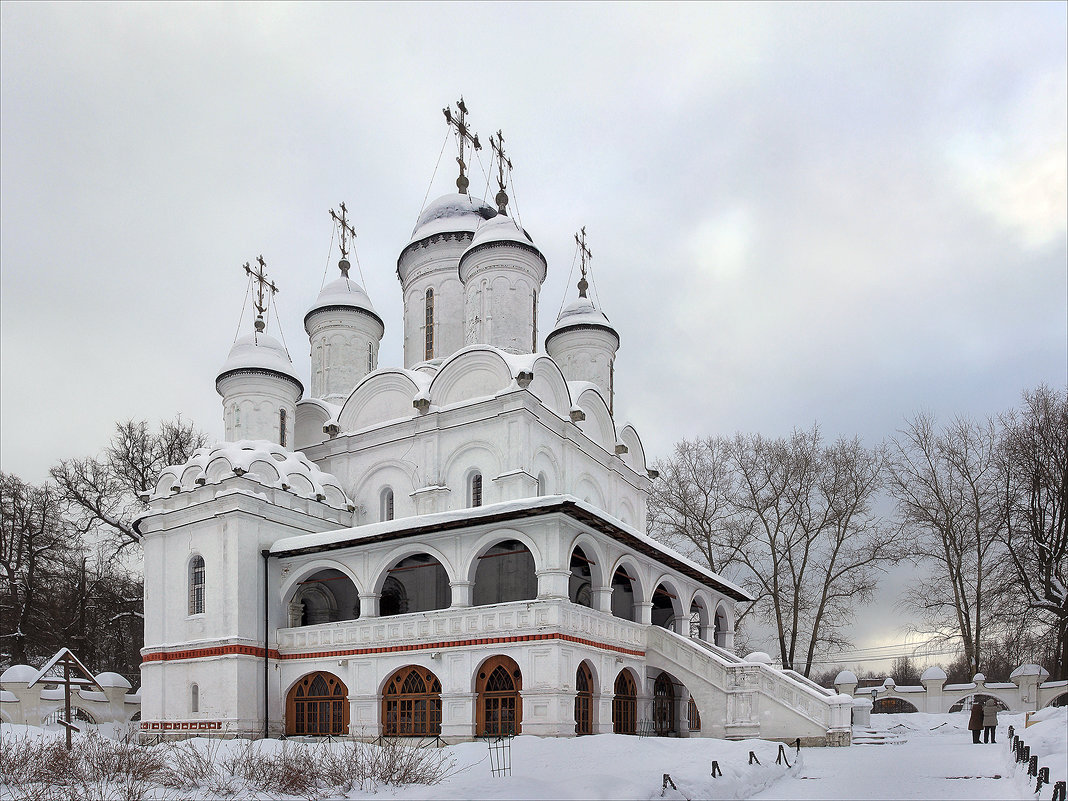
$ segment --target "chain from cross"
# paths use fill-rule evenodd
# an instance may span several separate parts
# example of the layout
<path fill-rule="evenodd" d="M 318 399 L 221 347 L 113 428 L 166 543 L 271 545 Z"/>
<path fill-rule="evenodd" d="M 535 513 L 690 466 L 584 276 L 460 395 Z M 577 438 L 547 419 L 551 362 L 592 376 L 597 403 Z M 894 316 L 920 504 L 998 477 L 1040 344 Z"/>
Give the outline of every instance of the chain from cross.
<path fill-rule="evenodd" d="M 347 220 L 347 211 L 344 201 L 339 204 L 341 211 L 340 216 L 331 208 L 329 212 L 330 216 L 337 225 L 339 229 L 340 248 L 342 259 L 346 259 L 349 248 L 349 236 L 354 241 L 356 237 L 356 233 L 353 227 Z"/>
<path fill-rule="evenodd" d="M 578 247 L 581 258 L 581 277 L 578 285 L 580 297 L 587 297 L 586 291 L 588 287 L 588 283 L 586 277 L 588 265 L 588 261 L 592 258 L 592 253 L 586 243 L 586 236 L 585 225 L 581 229 L 581 239 L 579 234 L 575 234 L 574 238 Z"/>
<path fill-rule="evenodd" d="M 264 304 L 264 291 L 268 289 L 272 295 L 279 291 L 276 285 L 267 279 L 266 272 L 266 264 L 261 254 L 256 258 L 259 266 L 258 270 L 252 269 L 247 261 L 243 266 L 246 272 L 249 275 L 257 282 L 257 299 L 253 306 L 261 317 L 266 311 L 266 307 Z M 262 330 L 258 324 L 256 330 Z"/>
<path fill-rule="evenodd" d="M 461 193 L 466 193 L 469 185 L 469 180 L 465 175 L 466 164 L 464 158 L 466 147 L 469 142 L 477 152 L 482 149 L 477 133 L 473 134 L 468 127 L 466 119 L 468 111 L 461 95 L 457 105 L 458 113 L 453 113 L 449 107 L 444 107 L 443 112 L 449 126 L 456 129 L 458 152 L 457 163 L 459 164 L 460 172 L 456 182 L 457 186 Z"/>

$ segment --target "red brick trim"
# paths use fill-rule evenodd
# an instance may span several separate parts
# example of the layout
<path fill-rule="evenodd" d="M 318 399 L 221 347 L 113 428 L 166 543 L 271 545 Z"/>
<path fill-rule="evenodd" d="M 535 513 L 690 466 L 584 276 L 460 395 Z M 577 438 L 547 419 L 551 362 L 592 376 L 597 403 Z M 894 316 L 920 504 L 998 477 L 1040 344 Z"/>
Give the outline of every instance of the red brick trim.
<path fill-rule="evenodd" d="M 209 730 L 221 730 L 224 725 L 222 721 L 217 721 L 198 720 L 194 721 L 142 721 L 139 728 L 143 731 L 186 731 Z"/>
<path fill-rule="evenodd" d="M 560 640 L 643 658 L 646 652 L 621 647 L 560 633 L 541 634 L 494 637 L 402 645 L 281 654 L 273 648 L 268 653 L 269 658 L 285 660 L 299 659 L 351 657 L 366 655 L 477 646 L 496 644 L 507 644 L 537 641 Z M 238 654 L 263 657 L 264 652 L 262 647 L 232 645 L 219 647 L 148 653 L 143 658 L 143 662 L 185 660 L 233 654 Z"/>

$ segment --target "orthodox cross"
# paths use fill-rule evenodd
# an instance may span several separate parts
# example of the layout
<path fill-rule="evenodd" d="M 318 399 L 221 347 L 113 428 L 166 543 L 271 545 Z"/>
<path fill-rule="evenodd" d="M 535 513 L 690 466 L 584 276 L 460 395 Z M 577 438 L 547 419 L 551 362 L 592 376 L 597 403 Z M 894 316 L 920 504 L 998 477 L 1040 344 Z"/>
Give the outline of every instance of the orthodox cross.
<path fill-rule="evenodd" d="M 343 277 L 348 277 L 349 264 L 347 257 L 350 236 L 353 241 L 356 237 L 356 233 L 354 229 L 347 220 L 347 210 L 344 202 L 341 202 L 339 206 L 341 210 L 340 216 L 331 208 L 329 214 L 339 228 L 340 248 L 342 257 L 339 264 Z"/>
<path fill-rule="evenodd" d="M 579 294 L 580 297 L 587 297 L 586 292 L 588 285 L 586 278 L 588 266 L 588 261 L 592 258 L 592 254 L 586 243 L 586 234 L 584 225 L 581 229 L 581 239 L 579 234 L 575 234 L 575 241 L 578 246 L 581 259 L 581 278 L 578 284 Z"/>
<path fill-rule="evenodd" d="M 448 126 L 455 127 L 459 153 L 457 160 L 459 167 L 459 176 L 456 181 L 460 193 L 466 194 L 469 184 L 469 180 L 465 175 L 466 165 L 464 159 L 465 150 L 468 142 L 472 144 L 475 151 L 482 150 L 477 134 L 471 133 L 467 125 L 466 119 L 468 111 L 461 95 L 457 105 L 458 113 L 453 113 L 447 106 L 443 110 Z"/>
<path fill-rule="evenodd" d="M 244 265 L 245 272 L 257 283 L 257 300 L 253 303 L 257 313 L 255 328 L 257 332 L 263 332 L 265 325 L 262 315 L 267 311 L 264 302 L 264 290 L 269 290 L 272 295 L 279 291 L 275 284 L 267 280 L 266 273 L 266 264 L 261 254 L 257 259 L 259 270 L 253 270 L 247 261 Z"/>
<path fill-rule="evenodd" d="M 510 174 L 512 167 L 512 163 L 506 156 L 503 145 L 504 141 L 502 131 L 499 129 L 496 135 L 496 141 L 491 134 L 490 141 L 494 155 L 497 159 L 499 173 L 498 177 L 499 191 L 495 198 L 498 206 L 499 213 L 503 215 L 506 214 L 506 208 L 508 201 L 508 196 L 505 190 L 505 181 L 504 172 L 506 165 Z"/>
<path fill-rule="evenodd" d="M 66 728 L 66 747 L 69 752 L 72 747 L 72 733 L 81 731 L 73 722 L 72 714 L 71 693 L 72 686 L 80 689 L 88 689 L 103 693 L 103 689 L 92 674 L 69 649 L 63 648 L 58 652 L 42 667 L 28 684 L 27 689 L 39 683 L 45 684 L 54 683 L 64 685 L 64 717 L 56 721 Z"/>

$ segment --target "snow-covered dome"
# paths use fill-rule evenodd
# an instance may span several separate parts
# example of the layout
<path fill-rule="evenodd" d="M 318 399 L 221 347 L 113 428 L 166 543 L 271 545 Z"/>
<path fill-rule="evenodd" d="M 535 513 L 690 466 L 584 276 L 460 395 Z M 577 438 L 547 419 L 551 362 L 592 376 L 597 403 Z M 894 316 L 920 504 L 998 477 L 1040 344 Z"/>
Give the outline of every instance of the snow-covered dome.
<path fill-rule="evenodd" d="M 207 484 L 215 484 L 236 474 L 266 486 L 282 489 L 303 498 L 315 500 L 337 509 L 352 510 L 352 503 L 345 493 L 336 477 L 322 471 L 301 453 L 288 451 L 276 444 L 263 440 L 243 440 L 232 443 L 219 443 L 213 446 L 197 449 L 189 460 L 183 464 L 169 467 L 164 470 L 150 495 L 150 499 L 165 497 Z"/>
<path fill-rule="evenodd" d="M 594 303 L 589 297 L 580 297 L 562 310 L 553 329 L 546 338 L 546 343 L 558 334 L 566 330 L 583 328 L 604 330 L 614 336 L 617 348 L 619 344 L 619 335 L 606 316 Z"/>
<path fill-rule="evenodd" d="M 849 670 L 841 670 L 834 680 L 834 685 L 847 684 L 854 684 L 858 683 L 857 675 Z"/>
<path fill-rule="evenodd" d="M 773 661 L 771 656 L 765 652 L 761 652 L 752 652 L 744 658 L 744 662 L 759 664 L 772 665 Z"/>
<path fill-rule="evenodd" d="M 1026 664 L 1020 666 L 1011 672 L 1009 679 L 1014 681 L 1018 678 L 1025 676 L 1040 676 L 1040 682 L 1050 675 L 1048 671 L 1040 665 L 1034 664 Z"/>
<path fill-rule="evenodd" d="M 516 242 L 529 247 L 535 247 L 534 242 L 527 231 L 519 226 L 517 222 L 510 217 L 503 215 L 499 215 L 486 221 L 478 227 L 474 234 L 470 249 L 489 242 Z"/>
<path fill-rule="evenodd" d="M 28 665 L 21 664 L 11 666 L 0 675 L 0 684 L 11 683 L 18 683 L 27 684 L 34 679 L 38 672 L 38 670 Z"/>
<path fill-rule="evenodd" d="M 420 215 L 412 234 L 411 242 L 415 242 L 435 234 L 457 232 L 466 232 L 473 233 L 483 222 L 497 216 L 497 211 L 482 200 L 466 194 L 447 194 L 431 202 Z"/>
<path fill-rule="evenodd" d="M 132 689 L 132 685 L 126 678 L 119 674 L 112 672 L 103 672 L 95 677 L 98 684 L 103 688 L 110 687 L 119 687 L 125 689 Z"/>
<path fill-rule="evenodd" d="M 336 307 L 345 307 L 357 309 L 369 314 L 381 323 L 381 319 L 375 311 L 369 297 L 364 289 L 358 282 L 346 276 L 342 276 L 324 286 L 314 303 L 310 306 L 305 316 L 305 321 L 314 312 L 321 309 Z"/>
<path fill-rule="evenodd" d="M 920 677 L 921 682 L 932 680 L 938 681 L 939 680 L 944 681 L 948 678 L 946 672 L 939 666 L 935 665 L 924 670 Z"/>
<path fill-rule="evenodd" d="M 296 373 L 291 360 L 285 348 L 274 338 L 262 332 L 256 332 L 239 337 L 231 348 L 227 359 L 220 369 L 217 378 L 217 383 L 227 375 L 246 370 L 257 371 L 265 371 L 279 375 L 294 382 L 303 393 L 303 385 Z"/>

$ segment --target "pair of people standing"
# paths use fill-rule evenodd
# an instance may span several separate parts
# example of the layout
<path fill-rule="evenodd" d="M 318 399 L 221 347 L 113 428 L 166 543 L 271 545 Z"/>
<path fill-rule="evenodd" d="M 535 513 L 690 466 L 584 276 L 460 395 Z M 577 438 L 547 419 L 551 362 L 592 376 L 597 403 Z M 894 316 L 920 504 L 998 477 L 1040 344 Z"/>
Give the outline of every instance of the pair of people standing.
<path fill-rule="evenodd" d="M 983 732 L 983 743 L 996 743 L 996 731 L 998 710 L 996 702 L 992 699 L 988 699 L 984 705 L 978 699 L 972 704 L 968 727 L 972 732 L 974 744 L 980 744 L 980 733 Z"/>

